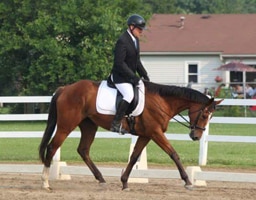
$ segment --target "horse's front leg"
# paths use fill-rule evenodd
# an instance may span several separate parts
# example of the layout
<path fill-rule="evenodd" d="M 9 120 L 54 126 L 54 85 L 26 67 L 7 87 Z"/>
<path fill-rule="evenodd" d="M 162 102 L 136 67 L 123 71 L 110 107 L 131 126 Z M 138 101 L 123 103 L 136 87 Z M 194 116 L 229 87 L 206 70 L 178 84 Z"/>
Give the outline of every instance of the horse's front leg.
<path fill-rule="evenodd" d="M 154 142 L 160 146 L 171 158 L 175 163 L 179 171 L 181 177 L 185 182 L 185 188 L 189 189 L 193 186 L 192 185 L 185 170 L 184 169 L 181 163 L 178 155 L 175 150 L 171 145 L 163 133 L 159 134 L 160 133 L 155 133 L 152 138 Z"/>
<path fill-rule="evenodd" d="M 134 148 L 133 152 L 130 157 L 130 160 L 126 168 L 121 177 L 121 181 L 123 185 L 122 189 L 125 190 L 129 189 L 128 188 L 128 179 L 134 165 L 137 161 L 141 153 L 144 148 L 148 143 L 150 140 L 149 138 L 141 137 L 142 136 L 138 137 L 137 141 Z"/>
<path fill-rule="evenodd" d="M 192 184 L 189 179 L 187 174 L 182 165 L 180 161 L 180 159 L 177 153 L 174 150 L 174 152 L 170 154 L 171 159 L 174 161 L 179 171 L 180 175 L 182 179 L 182 181 L 183 179 L 185 183 L 185 187 L 186 189 L 190 189 L 192 188 Z"/>

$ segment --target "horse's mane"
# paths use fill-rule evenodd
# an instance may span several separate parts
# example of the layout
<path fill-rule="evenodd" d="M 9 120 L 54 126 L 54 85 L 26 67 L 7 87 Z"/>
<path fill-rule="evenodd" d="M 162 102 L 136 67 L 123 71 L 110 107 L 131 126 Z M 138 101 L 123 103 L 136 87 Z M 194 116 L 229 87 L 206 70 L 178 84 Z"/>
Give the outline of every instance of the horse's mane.
<path fill-rule="evenodd" d="M 209 102 L 209 98 L 205 95 L 198 91 L 190 88 L 176 86 L 170 85 L 166 85 L 158 84 L 150 82 L 145 81 L 145 87 L 146 87 L 148 92 L 158 94 L 161 96 L 165 97 L 166 96 L 173 96 L 182 98 L 196 102 L 206 104 Z"/>

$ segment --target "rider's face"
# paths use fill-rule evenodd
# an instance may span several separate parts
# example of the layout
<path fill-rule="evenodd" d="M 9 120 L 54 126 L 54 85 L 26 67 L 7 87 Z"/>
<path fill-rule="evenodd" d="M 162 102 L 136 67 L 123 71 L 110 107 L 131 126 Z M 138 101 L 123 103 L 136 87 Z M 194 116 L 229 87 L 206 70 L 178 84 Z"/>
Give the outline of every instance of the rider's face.
<path fill-rule="evenodd" d="M 143 30 L 137 27 L 131 26 L 131 30 L 134 30 L 132 31 L 134 36 L 138 38 L 142 35 Z"/>

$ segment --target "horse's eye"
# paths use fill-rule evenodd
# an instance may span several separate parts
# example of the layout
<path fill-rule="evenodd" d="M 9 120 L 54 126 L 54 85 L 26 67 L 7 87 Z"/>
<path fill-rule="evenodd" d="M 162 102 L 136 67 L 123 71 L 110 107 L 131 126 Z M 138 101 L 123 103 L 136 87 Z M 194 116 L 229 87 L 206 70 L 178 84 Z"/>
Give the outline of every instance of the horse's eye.
<path fill-rule="evenodd" d="M 209 117 L 205 115 L 202 115 L 202 118 L 205 120 Z"/>

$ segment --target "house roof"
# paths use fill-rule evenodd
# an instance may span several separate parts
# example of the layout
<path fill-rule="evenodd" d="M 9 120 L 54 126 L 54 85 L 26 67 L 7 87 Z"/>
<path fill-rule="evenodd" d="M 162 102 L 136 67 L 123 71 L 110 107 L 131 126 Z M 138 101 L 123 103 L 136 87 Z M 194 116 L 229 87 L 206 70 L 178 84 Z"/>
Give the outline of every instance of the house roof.
<path fill-rule="evenodd" d="M 256 20 L 256 14 L 212 14 L 208 15 L 196 14 L 183 15 L 163 14 L 154 14 L 148 23 L 148 30 L 144 31 L 145 38 L 142 38 L 141 45 L 141 52 L 162 53 L 166 52 L 171 53 L 177 52 L 182 53 L 198 52 L 203 53 L 218 52 L 223 55 L 249 55 L 256 54 L 256 28 L 255 24 Z M 182 27 L 182 17 L 184 17 L 184 24 Z"/>

